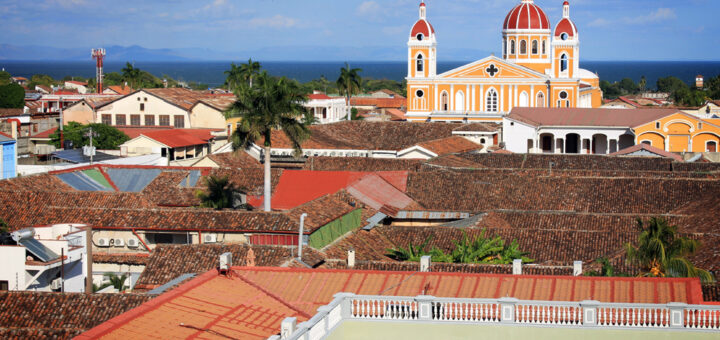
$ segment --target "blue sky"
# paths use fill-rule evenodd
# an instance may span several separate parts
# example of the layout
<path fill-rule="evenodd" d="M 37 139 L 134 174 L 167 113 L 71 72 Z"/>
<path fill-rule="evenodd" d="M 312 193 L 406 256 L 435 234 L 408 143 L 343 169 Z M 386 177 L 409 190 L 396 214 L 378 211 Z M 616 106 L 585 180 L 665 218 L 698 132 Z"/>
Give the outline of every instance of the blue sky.
<path fill-rule="evenodd" d="M 411 26 L 417 18 L 418 0 L 124 0 L 0 0 L 1 44 L 83 48 L 117 45 L 138 45 L 148 48 L 203 48 L 241 59 L 255 54 L 272 55 L 273 59 L 294 60 L 292 50 L 285 54 L 282 48 L 288 46 L 322 50 L 338 49 L 338 58 L 351 60 L 380 58 L 403 61 L 406 55 L 405 43 Z M 720 25 L 716 15 L 720 12 L 720 2 L 711 0 L 573 0 L 571 4 L 572 17 L 579 28 L 581 40 L 581 57 L 586 60 L 720 60 Z M 499 54 L 501 26 L 506 13 L 521 0 L 428 0 L 428 16 L 437 31 L 439 43 L 439 58 L 443 60 L 466 60 L 474 56 L 479 59 L 492 52 Z M 553 25 L 560 19 L 562 0 L 536 0 L 549 16 Z"/>

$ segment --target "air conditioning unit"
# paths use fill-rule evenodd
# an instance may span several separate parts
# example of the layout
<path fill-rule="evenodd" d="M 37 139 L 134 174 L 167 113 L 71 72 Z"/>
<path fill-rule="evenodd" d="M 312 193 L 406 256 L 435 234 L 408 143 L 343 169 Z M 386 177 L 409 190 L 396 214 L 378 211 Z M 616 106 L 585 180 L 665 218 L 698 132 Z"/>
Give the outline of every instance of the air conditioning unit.
<path fill-rule="evenodd" d="M 137 239 L 135 238 L 130 238 L 128 239 L 127 240 L 127 246 L 130 248 L 137 248 L 139 245 L 139 243 Z"/>
<path fill-rule="evenodd" d="M 124 239 L 120 238 L 115 238 L 114 241 L 114 246 L 117 247 L 124 247 Z"/>
<path fill-rule="evenodd" d="M 99 247 L 110 247 L 111 245 L 111 240 L 108 238 L 101 238 L 97 240 L 97 244 L 95 244 Z"/>
<path fill-rule="evenodd" d="M 57 290 L 62 288 L 62 281 L 60 278 L 56 278 L 58 279 L 52 280 L 50 285 L 52 290 Z"/>
<path fill-rule="evenodd" d="M 203 237 L 203 243 L 217 243 L 217 235 L 215 234 L 205 234 Z"/>

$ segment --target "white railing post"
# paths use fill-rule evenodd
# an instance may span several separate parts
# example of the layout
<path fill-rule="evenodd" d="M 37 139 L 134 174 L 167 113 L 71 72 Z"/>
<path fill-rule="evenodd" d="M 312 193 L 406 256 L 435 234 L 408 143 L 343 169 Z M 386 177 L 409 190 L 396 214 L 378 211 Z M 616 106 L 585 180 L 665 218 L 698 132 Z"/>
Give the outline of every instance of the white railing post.
<path fill-rule="evenodd" d="M 500 304 L 501 313 L 500 318 L 500 323 L 515 323 L 515 314 L 516 306 L 519 300 L 515 298 L 509 298 L 505 297 L 498 300 Z"/>
<path fill-rule="evenodd" d="M 598 301 L 590 300 L 579 302 L 582 309 L 582 326 L 598 326 L 598 307 L 601 303 Z"/>
<path fill-rule="evenodd" d="M 433 300 L 436 298 L 432 296 L 427 296 L 421 295 L 423 296 L 417 296 L 415 299 L 418 305 L 418 319 L 422 321 L 428 321 L 433 319 Z"/>
<path fill-rule="evenodd" d="M 522 275 L 522 259 L 514 259 L 512 265 L 512 274 L 515 275 Z"/>
<path fill-rule="evenodd" d="M 583 273 L 583 262 L 581 261 L 574 261 L 573 264 L 573 276 L 581 276 Z"/>
<path fill-rule="evenodd" d="M 431 260 L 431 256 L 427 255 L 423 256 L 422 256 L 420 260 L 420 271 L 423 272 L 429 272 L 430 270 Z"/>
<path fill-rule="evenodd" d="M 293 317 L 287 317 L 282 321 L 281 326 L 281 332 L 280 339 L 289 339 L 293 334 L 296 330 L 297 322 L 297 318 Z"/>
<path fill-rule="evenodd" d="M 332 296 L 336 299 L 340 298 L 342 301 L 340 302 L 341 310 L 341 316 L 343 320 L 348 319 L 352 317 L 352 308 L 353 298 L 356 295 L 352 293 L 337 293 Z"/>
<path fill-rule="evenodd" d="M 669 322 L 670 328 L 683 328 L 685 325 L 684 318 L 685 320 L 684 311 L 688 304 L 682 303 L 676 303 L 668 303 L 667 305 L 670 311 L 670 318 Z"/>
<path fill-rule="evenodd" d="M 322 315 L 322 319 L 318 322 L 322 324 L 321 326 L 323 330 L 323 334 L 326 335 L 329 333 L 331 326 L 330 328 L 329 321 L 329 315 L 332 309 L 329 305 L 325 305 L 320 307 L 317 309 L 317 315 Z"/>

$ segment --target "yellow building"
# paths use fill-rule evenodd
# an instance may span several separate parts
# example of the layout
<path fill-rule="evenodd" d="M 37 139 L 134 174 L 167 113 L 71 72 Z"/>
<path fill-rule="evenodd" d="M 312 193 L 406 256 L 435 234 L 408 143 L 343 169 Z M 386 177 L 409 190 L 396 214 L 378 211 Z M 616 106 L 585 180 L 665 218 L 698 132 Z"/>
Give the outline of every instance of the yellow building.
<path fill-rule="evenodd" d="M 567 1 L 563 4 L 563 16 L 552 31 L 547 15 L 531 0 L 522 0 L 505 18 L 502 33 L 503 58 L 492 56 L 441 74 L 437 74 L 437 40 L 434 28 L 427 19 L 427 7 L 424 2 L 420 4 L 419 19 L 412 28 L 408 44 L 408 54 L 407 119 L 411 121 L 491 121 L 498 122 L 515 107 L 574 107 L 594 108 L 602 106 L 602 96 L 597 75 L 579 67 L 579 36 L 577 28 L 570 18 L 570 7 Z"/>
<path fill-rule="evenodd" d="M 720 144 L 720 120 L 716 119 L 702 119 L 683 112 L 678 112 L 639 126 L 634 129 L 637 143 L 645 143 L 657 148 L 672 152 L 718 152 L 718 147 Z"/>

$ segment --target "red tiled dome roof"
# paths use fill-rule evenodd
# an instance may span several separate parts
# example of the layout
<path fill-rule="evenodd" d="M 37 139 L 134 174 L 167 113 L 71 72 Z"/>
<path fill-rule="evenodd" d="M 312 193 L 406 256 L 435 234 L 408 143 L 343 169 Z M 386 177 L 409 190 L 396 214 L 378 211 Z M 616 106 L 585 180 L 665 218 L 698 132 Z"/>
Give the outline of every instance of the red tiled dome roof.
<path fill-rule="evenodd" d="M 426 20 L 422 19 L 421 19 L 416 22 L 411 31 L 411 37 L 414 37 L 421 33 L 426 37 L 432 36 L 430 35 L 435 33 L 433 26 Z"/>
<path fill-rule="evenodd" d="M 522 3 L 514 7 L 508 14 L 505 19 L 503 28 L 504 30 L 527 29 L 541 29 L 550 30 L 550 25 L 549 20 L 546 14 L 540 7 L 534 4 L 533 0 L 523 0 Z"/>
<path fill-rule="evenodd" d="M 555 36 L 557 37 L 561 36 L 562 33 L 566 33 L 569 37 L 574 37 L 577 33 L 577 28 L 573 22 L 568 18 L 564 18 L 556 25 L 555 30 Z"/>

